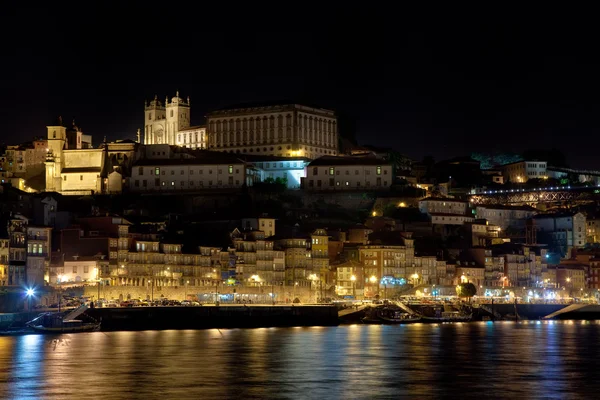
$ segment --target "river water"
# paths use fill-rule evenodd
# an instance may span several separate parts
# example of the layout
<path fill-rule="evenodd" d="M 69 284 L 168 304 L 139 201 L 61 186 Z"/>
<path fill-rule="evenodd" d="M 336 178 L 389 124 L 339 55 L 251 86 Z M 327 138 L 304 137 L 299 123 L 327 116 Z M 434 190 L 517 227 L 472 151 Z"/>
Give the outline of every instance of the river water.
<path fill-rule="evenodd" d="M 314 399 L 389 398 L 548 398 L 599 398 L 600 390 L 597 368 L 600 351 L 600 324 L 595 322 L 523 322 L 420 324 L 400 326 L 352 325 L 334 327 L 280 328 L 186 331 L 100 332 L 50 336 L 40 335 L 0 336 L 0 399 L 212 399 L 291 398 Z"/>

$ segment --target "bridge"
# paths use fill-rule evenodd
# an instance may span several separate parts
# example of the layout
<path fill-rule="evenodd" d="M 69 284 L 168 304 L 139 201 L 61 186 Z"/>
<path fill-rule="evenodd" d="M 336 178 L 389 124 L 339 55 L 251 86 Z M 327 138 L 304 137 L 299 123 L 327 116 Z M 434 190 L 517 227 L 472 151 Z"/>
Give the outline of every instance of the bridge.
<path fill-rule="evenodd" d="M 568 187 L 556 187 L 525 189 L 513 189 L 482 191 L 469 195 L 469 201 L 474 205 L 494 205 L 498 204 L 529 205 L 540 203 L 582 202 L 600 199 L 600 187 Z"/>

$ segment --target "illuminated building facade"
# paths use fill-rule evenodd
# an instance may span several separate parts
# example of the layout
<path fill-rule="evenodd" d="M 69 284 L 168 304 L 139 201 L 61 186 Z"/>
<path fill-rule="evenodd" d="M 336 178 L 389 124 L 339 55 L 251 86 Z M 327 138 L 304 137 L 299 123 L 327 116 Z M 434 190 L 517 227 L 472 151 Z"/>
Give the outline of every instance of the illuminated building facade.
<path fill-rule="evenodd" d="M 547 178 L 547 162 L 543 161 L 521 161 L 503 165 L 498 168 L 501 169 L 504 180 L 504 182 L 518 183 L 522 183 L 526 182 L 530 179 L 540 179 Z"/>
<path fill-rule="evenodd" d="M 380 159 L 368 157 L 343 157 L 323 156 L 309 163 L 303 185 L 303 189 L 307 191 L 334 191 L 389 190 L 393 180 L 391 165 Z"/>
<path fill-rule="evenodd" d="M 217 110 L 207 114 L 208 141 L 209 149 L 219 151 L 234 153 L 266 155 L 288 157 L 305 157 L 313 159 L 326 155 L 338 155 L 338 136 L 337 117 L 333 111 L 296 104 L 277 104 L 279 105 L 250 106 Z"/>
<path fill-rule="evenodd" d="M 169 102 L 168 96 L 163 103 L 158 100 L 157 95 L 150 103 L 145 102 L 144 131 L 144 144 L 162 144 L 177 145 L 178 135 L 180 131 L 190 128 L 190 102 L 189 97 L 185 100 L 179 97 L 179 91 Z M 179 136 L 181 143 L 183 137 Z"/>

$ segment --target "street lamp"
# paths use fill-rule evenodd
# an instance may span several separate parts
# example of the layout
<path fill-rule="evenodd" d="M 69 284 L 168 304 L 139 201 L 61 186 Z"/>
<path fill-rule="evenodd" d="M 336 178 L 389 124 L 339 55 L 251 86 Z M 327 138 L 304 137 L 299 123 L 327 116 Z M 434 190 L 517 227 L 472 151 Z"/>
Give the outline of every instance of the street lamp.
<path fill-rule="evenodd" d="M 33 288 L 29 288 L 26 290 L 26 294 L 28 298 L 28 311 L 31 311 L 31 299 L 34 295 L 34 290 Z"/>
<path fill-rule="evenodd" d="M 215 305 L 219 305 L 218 296 L 218 284 L 219 280 L 217 278 L 217 270 L 215 269 L 213 269 L 213 272 L 215 276 Z"/>
<path fill-rule="evenodd" d="M 372 285 L 375 285 L 377 281 L 377 277 L 374 275 L 373 275 L 369 278 L 369 282 L 370 281 Z M 376 293 L 378 296 L 379 287 L 377 287 L 377 291 Z"/>
<path fill-rule="evenodd" d="M 355 292 L 356 286 L 356 279 L 357 279 L 355 275 L 352 275 L 351 277 L 353 293 L 353 299 L 356 300 L 356 290 Z"/>

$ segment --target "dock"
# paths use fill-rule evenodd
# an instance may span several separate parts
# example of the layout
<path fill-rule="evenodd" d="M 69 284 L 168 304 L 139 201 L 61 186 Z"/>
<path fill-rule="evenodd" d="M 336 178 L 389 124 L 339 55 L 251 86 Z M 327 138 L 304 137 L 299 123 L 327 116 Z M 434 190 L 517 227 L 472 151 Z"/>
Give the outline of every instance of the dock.
<path fill-rule="evenodd" d="M 337 326 L 339 323 L 337 307 L 328 305 L 204 305 L 192 307 L 171 306 L 155 307 L 110 308 L 95 308 L 86 310 L 82 317 L 88 316 L 101 321 L 101 331 L 142 330 L 193 329 L 228 328 L 290 327 L 297 326 Z"/>

